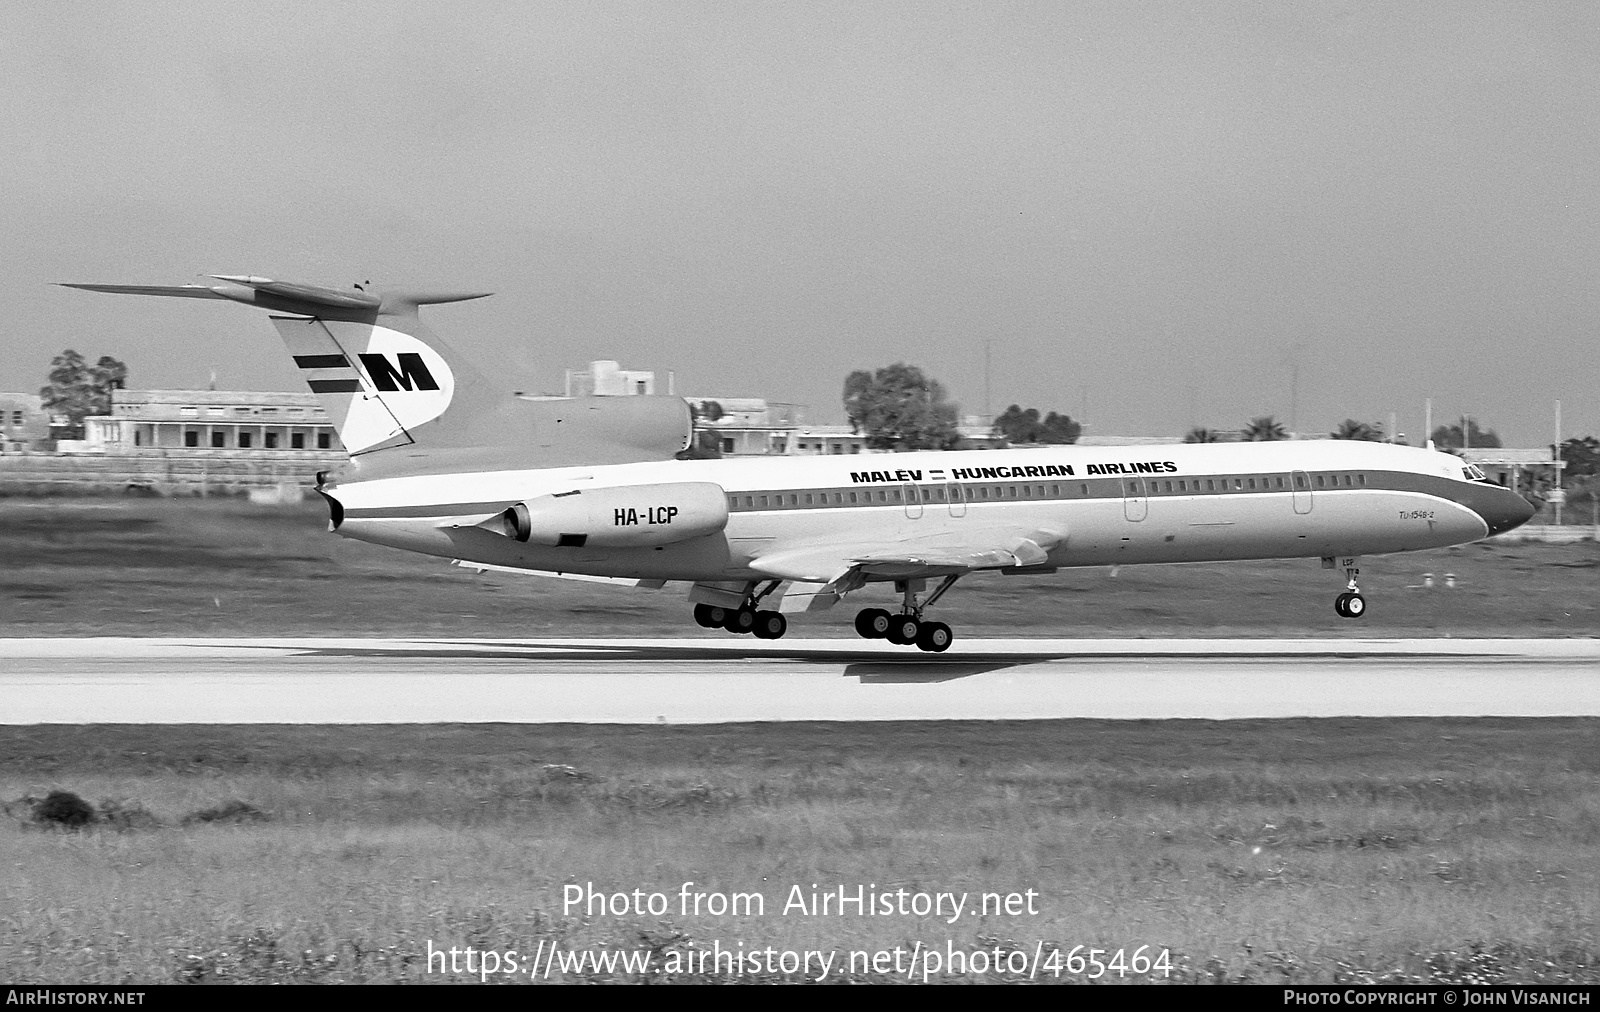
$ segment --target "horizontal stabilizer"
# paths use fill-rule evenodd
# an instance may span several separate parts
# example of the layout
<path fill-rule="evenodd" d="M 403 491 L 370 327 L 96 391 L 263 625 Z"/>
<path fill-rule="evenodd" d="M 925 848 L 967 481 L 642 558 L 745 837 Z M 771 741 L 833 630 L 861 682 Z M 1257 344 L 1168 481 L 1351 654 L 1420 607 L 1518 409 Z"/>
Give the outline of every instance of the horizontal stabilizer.
<path fill-rule="evenodd" d="M 207 299 L 227 299 L 228 296 L 212 288 L 198 285 L 170 286 L 115 285 L 66 283 L 61 286 L 77 289 L 116 294 L 128 294 Z"/>
<path fill-rule="evenodd" d="M 215 279 L 244 286 L 262 292 L 315 305 L 346 309 L 376 309 L 380 303 L 378 295 L 355 289 L 349 290 L 335 289 L 300 283 L 274 281 L 270 279 L 251 276 L 211 275 Z"/>

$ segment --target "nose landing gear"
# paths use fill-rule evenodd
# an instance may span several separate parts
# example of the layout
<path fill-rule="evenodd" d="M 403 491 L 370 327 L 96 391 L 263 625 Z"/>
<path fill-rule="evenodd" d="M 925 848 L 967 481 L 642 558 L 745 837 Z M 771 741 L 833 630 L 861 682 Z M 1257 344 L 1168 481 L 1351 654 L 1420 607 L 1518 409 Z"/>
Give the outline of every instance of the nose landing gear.
<path fill-rule="evenodd" d="M 1365 615 L 1366 604 L 1357 584 L 1357 579 L 1359 575 L 1358 560 L 1353 557 L 1328 558 L 1323 559 L 1324 568 L 1340 568 L 1344 570 L 1348 581 L 1346 591 L 1337 596 L 1335 602 L 1335 611 L 1341 618 L 1356 619 Z"/>
<path fill-rule="evenodd" d="M 942 652 L 947 650 L 953 641 L 953 633 L 949 626 L 940 622 L 923 621 L 923 611 L 953 586 L 959 575 L 947 576 L 935 591 L 919 604 L 916 595 L 926 584 L 921 580 L 896 581 L 896 587 L 903 595 L 901 614 L 893 615 L 883 609 L 871 608 L 859 612 L 855 621 L 856 632 L 864 638 L 883 638 L 897 645 L 915 645 L 925 652 Z"/>

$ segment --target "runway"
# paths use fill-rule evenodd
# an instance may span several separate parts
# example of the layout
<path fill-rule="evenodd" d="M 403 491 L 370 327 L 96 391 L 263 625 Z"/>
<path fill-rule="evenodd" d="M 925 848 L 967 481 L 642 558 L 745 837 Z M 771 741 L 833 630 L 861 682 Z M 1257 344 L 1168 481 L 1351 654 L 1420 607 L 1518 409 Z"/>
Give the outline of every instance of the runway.
<path fill-rule="evenodd" d="M 730 639 L 617 640 L 613 639 L 0 639 L 0 723 L 419 723 L 452 722 L 707 723 L 753 721 L 865 721 L 911 719 L 1036 719 L 1082 717 L 1131 719 L 1374 716 L 1600 716 L 1600 640 L 1549 639 L 1325 640 L 967 640 L 939 656 L 873 641 L 810 639 L 769 642 Z"/>

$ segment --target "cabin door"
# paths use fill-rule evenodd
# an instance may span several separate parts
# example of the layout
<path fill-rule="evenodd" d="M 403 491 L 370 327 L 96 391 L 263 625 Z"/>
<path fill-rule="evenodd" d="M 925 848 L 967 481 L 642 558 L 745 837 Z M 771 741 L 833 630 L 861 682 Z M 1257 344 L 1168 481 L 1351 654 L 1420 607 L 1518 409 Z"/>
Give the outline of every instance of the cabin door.
<path fill-rule="evenodd" d="M 922 517 L 924 509 L 922 502 L 921 491 L 916 483 L 906 481 L 903 485 L 904 507 L 906 516 L 910 519 L 918 519 Z"/>
<path fill-rule="evenodd" d="M 1134 477 L 1123 478 L 1124 504 L 1125 519 L 1134 522 L 1144 521 L 1148 512 L 1148 497 L 1144 479 Z"/>
<path fill-rule="evenodd" d="M 1290 478 L 1292 489 L 1293 508 L 1296 514 L 1308 514 L 1312 512 L 1313 504 L 1313 494 L 1309 475 L 1305 471 L 1297 470 L 1291 473 Z"/>

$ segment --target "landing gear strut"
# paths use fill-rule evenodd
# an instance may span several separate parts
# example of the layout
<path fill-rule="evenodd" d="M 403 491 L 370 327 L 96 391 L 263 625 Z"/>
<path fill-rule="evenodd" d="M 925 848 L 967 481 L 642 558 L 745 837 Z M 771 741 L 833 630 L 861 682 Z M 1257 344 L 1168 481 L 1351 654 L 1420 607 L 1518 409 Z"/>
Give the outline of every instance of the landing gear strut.
<path fill-rule="evenodd" d="M 953 633 L 948 625 L 940 622 L 923 621 L 923 612 L 953 586 L 959 576 L 952 575 L 945 578 L 938 588 L 922 602 L 918 603 L 917 594 L 926 586 L 923 580 L 896 581 L 896 589 L 902 593 L 903 601 L 900 613 L 895 616 L 882 609 L 870 608 L 859 612 L 855 621 L 856 632 L 864 638 L 882 638 L 898 645 L 916 645 L 919 649 L 929 652 L 944 652 L 953 643 Z"/>
<path fill-rule="evenodd" d="M 736 634 L 752 634 L 757 638 L 774 640 L 782 637 L 787 629 L 787 620 L 780 612 L 769 610 L 756 610 L 759 603 L 779 586 L 781 581 L 773 580 L 761 590 L 751 594 L 739 608 L 734 608 L 705 604 L 696 604 L 693 613 L 696 623 L 705 628 L 720 628 Z"/>
<path fill-rule="evenodd" d="M 1348 582 L 1346 590 L 1337 596 L 1335 602 L 1335 611 L 1341 618 L 1356 619 L 1362 617 L 1366 610 L 1365 598 L 1361 595 L 1357 582 L 1359 574 L 1358 559 L 1354 557 L 1328 557 L 1323 560 L 1324 567 L 1344 569 Z"/>

